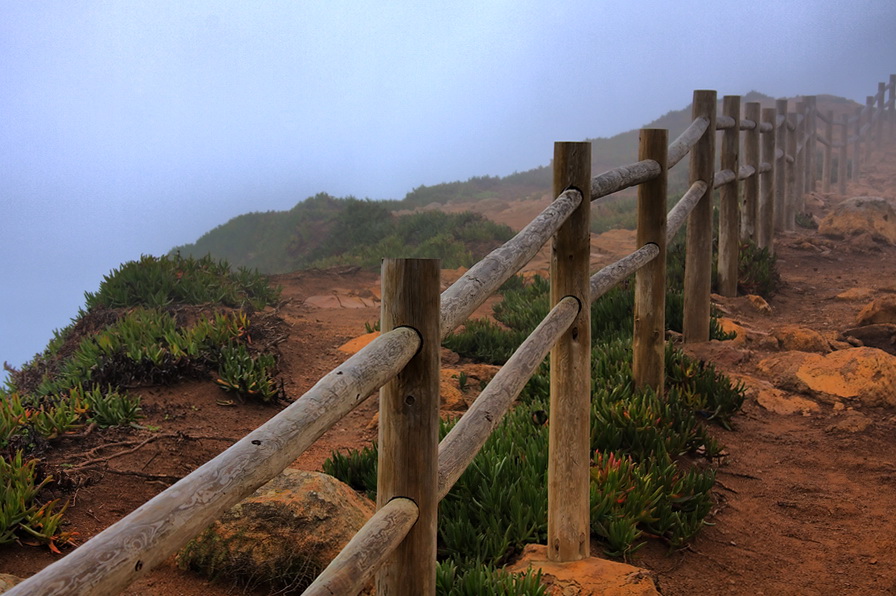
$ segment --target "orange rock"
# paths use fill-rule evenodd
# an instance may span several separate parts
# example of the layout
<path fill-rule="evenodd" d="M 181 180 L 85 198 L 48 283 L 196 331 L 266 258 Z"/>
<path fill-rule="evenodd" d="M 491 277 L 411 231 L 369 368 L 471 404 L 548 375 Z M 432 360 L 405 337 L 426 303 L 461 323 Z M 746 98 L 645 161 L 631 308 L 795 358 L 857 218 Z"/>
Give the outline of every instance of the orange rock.
<path fill-rule="evenodd" d="M 883 323 L 896 323 L 896 297 L 891 296 L 887 296 L 873 300 L 863 308 L 856 317 L 856 326 L 859 327 L 867 325 Z"/>
<path fill-rule="evenodd" d="M 524 572 L 530 568 L 542 570 L 542 581 L 548 588 L 548 594 L 555 596 L 601 595 L 606 596 L 655 596 L 659 594 L 649 571 L 625 564 L 594 557 L 572 562 L 558 563 L 548 560 L 546 547 L 542 545 L 526 545 L 519 561 L 506 569 L 511 572 Z"/>
<path fill-rule="evenodd" d="M 772 330 L 771 334 L 778 339 L 781 349 L 786 350 L 796 350 L 806 352 L 810 352 L 827 353 L 831 351 L 828 341 L 819 333 L 811 329 L 794 325 L 786 325 Z"/>
<path fill-rule="evenodd" d="M 750 304 L 758 311 L 767 314 L 771 314 L 771 308 L 767 302 L 761 296 L 755 295 L 747 295 L 746 297 Z"/>

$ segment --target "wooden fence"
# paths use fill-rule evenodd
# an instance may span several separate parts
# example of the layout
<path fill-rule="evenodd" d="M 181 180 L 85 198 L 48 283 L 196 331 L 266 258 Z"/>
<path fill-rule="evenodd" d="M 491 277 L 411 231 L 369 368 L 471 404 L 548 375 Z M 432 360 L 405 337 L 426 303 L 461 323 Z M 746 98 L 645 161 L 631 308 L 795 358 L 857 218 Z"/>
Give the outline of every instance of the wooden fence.
<path fill-rule="evenodd" d="M 435 593 L 437 505 L 465 470 L 549 351 L 551 359 L 548 495 L 548 557 L 555 561 L 573 561 L 589 556 L 589 515 L 590 303 L 625 278 L 635 273 L 633 372 L 637 384 L 663 391 L 664 373 L 666 244 L 687 221 L 683 338 L 690 343 L 709 339 L 713 190 L 719 189 L 719 285 L 726 296 L 736 293 L 738 248 L 745 239 L 772 250 L 774 230 L 792 230 L 805 193 L 815 189 L 819 176 L 826 191 L 834 178 L 833 151 L 838 151 L 836 179 L 843 195 L 847 176 L 856 177 L 873 149 L 896 138 L 895 74 L 852 117 L 818 113 L 810 96 L 789 109 L 786 99 L 767 109 L 747 102 L 741 115 L 740 97 L 726 96 L 718 114 L 716 91 L 694 91 L 691 125 L 670 145 L 667 130 L 642 129 L 637 162 L 591 177 L 591 143 L 554 144 L 554 202 L 505 245 L 497 248 L 440 295 L 438 260 L 384 260 L 382 272 L 382 334 L 265 424 L 62 559 L 8 591 L 9 596 L 32 594 L 115 594 L 172 554 L 231 507 L 281 472 L 338 420 L 380 388 L 378 511 L 306 591 L 306 595 L 356 594 L 376 575 L 377 593 L 415 596 Z M 552 239 L 551 311 L 505 364 L 447 436 L 438 443 L 439 349 L 442 340 Z M 590 276 L 589 271 L 591 202 L 638 185 L 637 250 Z M 690 155 L 689 188 L 668 214 L 666 208 L 668 170 Z M 716 131 L 722 132 L 716 171 Z M 823 146 L 819 168 L 817 145 Z"/>

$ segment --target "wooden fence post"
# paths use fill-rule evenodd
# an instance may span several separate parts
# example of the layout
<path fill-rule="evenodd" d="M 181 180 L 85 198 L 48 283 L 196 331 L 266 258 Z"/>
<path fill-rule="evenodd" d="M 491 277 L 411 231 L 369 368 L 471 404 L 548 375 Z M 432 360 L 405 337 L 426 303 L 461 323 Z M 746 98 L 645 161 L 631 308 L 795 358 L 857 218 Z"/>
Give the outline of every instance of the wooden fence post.
<path fill-rule="evenodd" d="M 846 187 L 848 172 L 848 157 L 849 135 L 849 115 L 844 113 L 841 117 L 842 126 L 841 129 L 841 142 L 839 150 L 838 175 L 838 193 L 843 197 L 846 193 Z"/>
<path fill-rule="evenodd" d="M 795 215 L 797 168 L 799 157 L 797 154 L 798 133 L 797 122 L 797 112 L 788 112 L 787 155 L 792 159 L 786 160 L 786 178 L 787 188 L 785 202 L 784 229 L 789 231 L 794 229 L 795 225 Z"/>
<path fill-rule="evenodd" d="M 817 100 L 816 96 L 808 96 L 805 98 L 806 106 L 804 135 L 807 151 L 805 158 L 806 162 L 806 184 L 804 187 L 804 192 L 814 192 L 817 187 L 817 174 L 818 170 L 817 157 Z M 804 205 L 800 210 L 805 211 Z"/>
<path fill-rule="evenodd" d="M 707 189 L 688 216 L 685 267 L 683 337 L 685 342 L 700 342 L 709 340 L 711 275 L 712 269 L 712 204 L 715 155 L 716 121 L 716 90 L 698 90 L 693 93 L 692 118 L 706 118 L 709 122 L 706 132 L 690 151 L 689 180 L 691 184 L 701 180 L 707 183 Z"/>
<path fill-rule="evenodd" d="M 637 387 L 650 386 L 659 397 L 664 394 L 665 328 L 666 229 L 667 161 L 668 131 L 664 129 L 641 129 L 638 160 L 652 160 L 661 165 L 661 175 L 638 186 L 637 225 L 637 247 L 652 243 L 659 248 L 659 255 L 636 272 L 633 343 L 633 377 Z"/>
<path fill-rule="evenodd" d="M 833 139 L 833 110 L 828 110 L 826 115 L 825 128 L 825 138 L 827 142 L 823 150 L 822 181 L 822 189 L 824 193 L 829 193 L 831 189 L 832 179 L 832 157 L 834 140 Z"/>
<path fill-rule="evenodd" d="M 867 133 L 864 146 L 865 148 L 865 153 L 863 157 L 863 163 L 869 162 L 872 150 L 872 140 L 874 133 L 875 119 L 874 121 L 875 110 L 874 106 L 875 102 L 875 96 L 866 96 L 867 125 L 868 123 Z"/>
<path fill-rule="evenodd" d="M 793 208 L 789 222 L 790 230 L 795 230 L 795 215 L 804 212 L 804 196 L 807 187 L 808 155 L 809 151 L 806 134 L 807 112 L 806 102 L 802 101 L 796 103 L 796 114 L 794 177 L 795 182 Z"/>
<path fill-rule="evenodd" d="M 776 136 L 776 110 L 772 108 L 763 108 L 762 113 L 762 122 L 770 126 L 770 130 L 762 134 L 761 140 L 762 150 L 762 162 L 769 164 L 770 169 L 760 175 L 760 196 L 757 220 L 758 224 L 757 243 L 758 247 L 768 249 L 770 253 L 774 254 L 775 193 L 775 181 L 778 165 L 775 158 Z"/>
<path fill-rule="evenodd" d="M 740 96 L 724 96 L 722 110 L 724 115 L 734 119 L 734 126 L 723 131 L 720 155 L 720 166 L 722 170 L 730 170 L 735 174 L 734 179 L 720 187 L 719 227 L 718 238 L 718 290 L 721 295 L 732 297 L 737 294 L 737 274 L 740 237 L 739 206 L 739 183 L 737 176 L 739 168 L 740 124 Z"/>
<path fill-rule="evenodd" d="M 896 138 L 896 74 L 891 74 L 889 78 L 888 114 L 889 126 L 889 138 L 892 143 Z"/>
<path fill-rule="evenodd" d="M 402 371 L 380 390 L 377 506 L 380 510 L 394 497 L 404 497 L 413 500 L 419 508 L 419 516 L 413 528 L 376 574 L 376 594 L 410 596 L 435 595 L 438 487 L 439 372 L 440 360 L 440 262 L 436 259 L 384 259 L 382 266 L 382 294 L 381 325 L 383 333 L 398 327 L 411 327 L 420 334 L 422 343 L 419 351 Z"/>
<path fill-rule="evenodd" d="M 758 231 L 761 226 L 758 220 L 759 216 L 760 144 L 761 104 L 757 102 L 749 102 L 745 104 L 744 115 L 745 119 L 753 121 L 756 127 L 749 129 L 744 133 L 744 163 L 754 169 L 754 174 L 743 181 L 743 219 L 741 229 L 741 240 L 745 242 L 751 240 L 755 243 L 759 243 Z"/>
<path fill-rule="evenodd" d="M 878 115 L 875 134 L 876 140 L 875 148 L 880 149 L 883 137 L 883 126 L 886 115 L 885 108 L 885 98 L 886 84 L 883 82 L 879 82 L 878 87 L 878 92 L 876 96 L 878 109 L 877 115 Z"/>
<path fill-rule="evenodd" d="M 789 145 L 787 140 L 789 135 L 787 127 L 788 99 L 778 99 L 776 103 L 776 123 L 775 144 L 776 163 L 775 170 L 775 201 L 774 210 L 776 231 L 782 231 L 786 229 L 786 207 L 788 166 L 786 158 Z"/>
<path fill-rule="evenodd" d="M 591 339 L 589 270 L 590 262 L 591 142 L 559 142 L 554 145 L 553 184 L 554 197 L 572 187 L 582 192 L 582 202 L 558 231 L 553 240 L 551 263 L 551 305 L 555 305 L 567 295 L 579 300 L 580 310 L 575 321 L 556 343 L 550 354 L 550 408 L 548 490 L 548 559 L 560 562 L 579 560 L 590 555 L 590 484 L 589 479 L 590 443 Z"/>
<path fill-rule="evenodd" d="M 863 159 L 862 150 L 862 141 L 861 132 L 864 108 L 857 107 L 855 111 L 854 141 L 853 148 L 853 163 L 851 179 L 857 179 L 862 168 Z"/>

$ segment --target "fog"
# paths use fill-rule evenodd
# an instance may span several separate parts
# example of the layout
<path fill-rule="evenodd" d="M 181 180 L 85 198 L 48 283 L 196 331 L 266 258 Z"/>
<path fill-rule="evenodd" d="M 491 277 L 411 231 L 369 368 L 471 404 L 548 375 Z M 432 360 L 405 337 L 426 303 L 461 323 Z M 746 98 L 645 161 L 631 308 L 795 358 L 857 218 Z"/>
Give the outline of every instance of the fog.
<path fill-rule="evenodd" d="M 777 97 L 828 92 L 863 102 L 896 68 L 896 2 L 882 1 L 632 2 L 358 2 L 36 2 L 0 2 L 0 200 L 3 226 L 0 241 L 0 358 L 17 367 L 44 348 L 54 329 L 66 326 L 109 269 L 143 254 L 163 254 L 243 212 L 287 209 L 314 193 L 398 200 L 414 187 L 482 175 L 504 175 L 549 163 L 553 141 L 612 135 L 641 126 L 668 111 L 688 106 L 694 88 L 718 89 L 720 95 L 757 91 Z"/>

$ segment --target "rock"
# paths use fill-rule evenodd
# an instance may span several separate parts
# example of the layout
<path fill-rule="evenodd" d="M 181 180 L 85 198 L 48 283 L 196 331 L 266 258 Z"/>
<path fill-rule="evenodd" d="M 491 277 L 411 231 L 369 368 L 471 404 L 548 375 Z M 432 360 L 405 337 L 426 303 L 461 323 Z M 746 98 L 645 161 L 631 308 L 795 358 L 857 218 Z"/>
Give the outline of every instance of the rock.
<path fill-rule="evenodd" d="M 874 290 L 870 288 L 851 288 L 835 296 L 835 300 L 848 301 L 869 300 L 874 294 Z"/>
<path fill-rule="evenodd" d="M 321 473 L 288 469 L 232 508 L 188 545 L 177 556 L 178 565 L 202 571 L 212 576 L 222 576 L 280 589 L 287 585 L 298 593 L 320 573 L 373 514 L 375 505 L 338 480 Z"/>
<path fill-rule="evenodd" d="M 729 374 L 732 380 L 742 383 L 746 391 L 746 396 L 754 398 L 759 405 L 765 409 L 781 415 L 787 415 L 800 414 L 804 416 L 809 416 L 820 411 L 820 406 L 812 400 L 789 394 L 776 388 L 769 382 L 746 375 Z"/>
<path fill-rule="evenodd" d="M 785 325 L 771 330 L 771 334 L 777 338 L 781 349 L 786 350 L 795 350 L 807 352 L 811 352 L 826 353 L 832 351 L 828 342 L 820 333 L 811 329 L 794 325 Z"/>
<path fill-rule="evenodd" d="M 841 335 L 845 338 L 851 338 L 859 341 L 865 346 L 877 348 L 892 354 L 896 354 L 896 324 L 888 323 L 879 323 L 845 330 Z"/>
<path fill-rule="evenodd" d="M 730 341 L 735 345 L 742 345 L 746 343 L 747 335 L 746 329 L 733 319 L 726 317 L 719 317 L 717 320 L 722 331 L 726 333 L 736 333 L 735 337 Z"/>
<path fill-rule="evenodd" d="M 863 308 L 856 317 L 856 327 L 881 323 L 896 323 L 896 297 L 891 296 L 887 296 L 873 300 Z"/>
<path fill-rule="evenodd" d="M 606 596 L 655 596 L 659 594 L 653 581 L 651 572 L 625 564 L 593 557 L 578 561 L 563 563 L 556 563 L 548 560 L 546 547 L 542 545 L 530 545 L 525 547 L 520 559 L 506 570 L 512 572 L 523 572 L 530 568 L 542 570 L 542 583 L 548 586 L 547 593 L 553 596 L 572 596 L 600 594 Z"/>
<path fill-rule="evenodd" d="M 846 412 L 845 416 L 833 424 L 825 428 L 826 432 L 843 432 L 856 433 L 866 431 L 872 424 L 872 420 L 859 412 L 851 410 Z"/>
<path fill-rule="evenodd" d="M 746 296 L 747 299 L 753 308 L 759 312 L 766 314 L 771 314 L 771 308 L 769 304 L 760 296 L 751 294 Z"/>
<path fill-rule="evenodd" d="M 13 575 L 3 573 L 5 574 L 0 574 L 0 593 L 5 592 L 25 580 Z"/>
<path fill-rule="evenodd" d="M 784 352 L 764 359 L 758 365 L 759 370 L 777 379 L 776 385 L 785 390 L 808 394 L 819 399 L 843 398 L 855 400 L 869 406 L 896 406 L 896 357 L 876 348 L 862 347 L 835 351 L 824 355 L 797 351 Z"/>
<path fill-rule="evenodd" d="M 840 203 L 819 223 L 818 234 L 840 239 L 858 240 L 864 248 L 868 244 L 869 240 L 873 243 L 881 242 L 891 244 L 896 244 L 896 200 L 890 198 L 863 196 L 848 199 Z"/>

